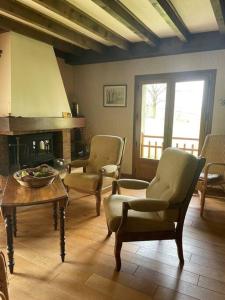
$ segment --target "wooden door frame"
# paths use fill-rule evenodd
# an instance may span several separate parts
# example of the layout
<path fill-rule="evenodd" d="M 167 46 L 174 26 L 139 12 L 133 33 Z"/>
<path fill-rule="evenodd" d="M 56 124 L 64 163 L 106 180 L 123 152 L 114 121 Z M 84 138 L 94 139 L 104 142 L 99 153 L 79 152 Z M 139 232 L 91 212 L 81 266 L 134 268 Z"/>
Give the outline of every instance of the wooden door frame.
<path fill-rule="evenodd" d="M 132 175 L 134 178 L 136 171 L 135 172 L 136 164 L 136 159 L 140 153 L 139 147 L 140 143 L 139 139 L 140 123 L 139 124 L 138 129 L 136 125 L 141 117 L 139 106 L 142 104 L 138 102 L 143 99 L 139 99 L 140 91 L 140 87 L 145 83 L 153 83 L 154 81 L 158 83 L 165 82 L 169 85 L 176 82 L 185 81 L 191 81 L 204 80 L 205 82 L 203 94 L 203 99 L 201 115 L 201 120 L 199 140 L 199 151 L 201 150 L 205 137 L 207 134 L 211 133 L 214 102 L 215 89 L 216 77 L 217 69 L 208 69 L 206 70 L 200 70 L 180 72 L 166 73 L 158 74 L 136 75 L 135 78 L 134 104 L 133 127 L 133 144 L 132 167 Z M 175 88 L 170 95 L 166 95 L 166 110 L 169 104 L 174 106 L 174 98 Z M 171 118 L 165 118 L 165 122 L 164 127 L 169 126 L 171 131 L 173 126 L 173 122 L 171 122 Z"/>

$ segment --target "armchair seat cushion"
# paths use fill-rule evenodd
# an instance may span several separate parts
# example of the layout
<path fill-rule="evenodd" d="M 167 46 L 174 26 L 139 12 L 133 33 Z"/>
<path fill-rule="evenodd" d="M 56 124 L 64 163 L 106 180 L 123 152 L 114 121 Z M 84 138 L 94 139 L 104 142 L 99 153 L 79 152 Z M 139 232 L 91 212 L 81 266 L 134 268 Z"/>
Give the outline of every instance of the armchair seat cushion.
<path fill-rule="evenodd" d="M 64 180 L 64 184 L 70 188 L 91 193 L 96 191 L 99 180 L 99 175 L 95 174 L 77 173 L 70 173 L 72 174 L 67 174 Z"/>
<path fill-rule="evenodd" d="M 83 191 L 86 193 L 95 193 L 98 187 L 99 182 L 99 178 L 100 176 L 96 174 L 82 173 L 70 173 L 72 174 L 67 174 L 64 179 L 64 184 L 70 188 L 77 190 Z M 103 180 L 103 185 L 102 187 L 103 189 L 108 186 L 111 186 L 112 182 L 115 179 L 111 177 L 104 177 Z"/>
<path fill-rule="evenodd" d="M 127 226 L 126 224 L 125 230 L 129 232 L 138 232 L 161 231 L 168 231 L 175 230 L 175 223 L 163 220 L 158 212 L 140 212 L 132 210 L 129 210 L 128 213 Z M 122 213 L 122 203 L 138 199 L 130 196 L 118 195 L 113 195 L 104 199 L 104 205 L 105 213 L 108 225 L 110 230 L 114 232 L 118 230 L 121 221 Z"/>

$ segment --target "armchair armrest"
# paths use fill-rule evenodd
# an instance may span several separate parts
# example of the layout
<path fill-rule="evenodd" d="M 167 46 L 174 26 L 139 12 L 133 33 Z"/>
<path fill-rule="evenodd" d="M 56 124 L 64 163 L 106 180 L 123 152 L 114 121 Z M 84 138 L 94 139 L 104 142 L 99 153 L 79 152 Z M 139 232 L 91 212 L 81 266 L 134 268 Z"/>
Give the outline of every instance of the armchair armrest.
<path fill-rule="evenodd" d="M 203 171 L 204 176 L 201 176 L 200 174 L 200 179 L 202 179 L 205 183 L 206 184 L 209 179 L 210 181 L 210 176 L 208 174 L 211 167 L 217 165 L 215 166 L 220 166 L 224 167 L 225 170 L 225 163 L 210 162 L 212 163 L 208 163 L 205 168 L 204 173 Z M 219 173 L 217 178 L 215 176 L 215 179 L 220 178 L 221 176 Z M 212 177 L 211 179 L 213 179 Z"/>
<path fill-rule="evenodd" d="M 101 172 L 102 174 L 107 176 L 114 175 L 115 172 L 117 171 L 119 167 L 116 165 L 112 165 L 113 164 L 109 165 L 106 165 L 101 168 Z"/>
<path fill-rule="evenodd" d="M 212 166 L 214 165 L 221 166 L 225 167 L 225 163 L 224 163 L 210 162 L 212 163 L 207 163 L 206 166 L 205 171 L 207 168 L 207 170 Z"/>
<path fill-rule="evenodd" d="M 158 200 L 146 198 L 144 199 L 139 199 L 127 202 L 129 206 L 129 208 L 136 211 L 145 212 L 150 212 L 161 211 L 167 209 L 169 206 L 169 202 L 165 200 Z"/>
<path fill-rule="evenodd" d="M 128 189 L 145 189 L 149 186 L 149 182 L 141 180 L 131 179 L 120 179 L 116 181 L 117 185 L 120 187 Z"/>
<path fill-rule="evenodd" d="M 71 173 L 71 169 L 74 168 L 79 168 L 83 167 L 84 168 L 88 165 L 89 161 L 88 159 L 84 160 L 80 159 L 72 161 L 71 162 L 68 166 L 68 173 Z"/>
<path fill-rule="evenodd" d="M 80 160 L 75 160 L 70 163 L 70 166 L 76 168 L 84 167 L 88 165 L 89 161 L 88 159 L 86 160 L 78 159 Z"/>
<path fill-rule="evenodd" d="M 131 209 L 136 211 L 145 212 L 150 212 L 166 210 L 169 206 L 169 202 L 165 200 L 156 200 L 147 198 L 145 199 L 139 199 L 122 203 L 122 216 L 121 221 L 119 227 L 117 231 L 117 234 L 121 234 L 124 229 L 127 222 L 128 212 Z"/>

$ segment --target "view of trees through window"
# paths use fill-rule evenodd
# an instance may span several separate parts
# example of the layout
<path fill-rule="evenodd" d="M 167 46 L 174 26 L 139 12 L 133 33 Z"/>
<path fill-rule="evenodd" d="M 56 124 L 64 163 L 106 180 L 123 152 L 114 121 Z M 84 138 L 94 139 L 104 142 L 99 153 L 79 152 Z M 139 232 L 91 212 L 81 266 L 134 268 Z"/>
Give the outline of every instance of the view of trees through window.
<path fill-rule="evenodd" d="M 175 87 L 175 94 L 174 105 L 173 118 L 172 137 L 171 146 L 185 150 L 196 155 L 198 154 L 198 147 L 200 127 L 201 112 L 204 86 L 204 80 L 200 81 L 194 81 L 176 82 Z M 162 153 L 164 137 L 164 127 L 166 111 L 166 96 L 168 91 L 168 87 L 167 83 L 154 83 L 150 84 L 142 84 L 142 101 L 141 146 L 141 158 L 159 159 Z"/>

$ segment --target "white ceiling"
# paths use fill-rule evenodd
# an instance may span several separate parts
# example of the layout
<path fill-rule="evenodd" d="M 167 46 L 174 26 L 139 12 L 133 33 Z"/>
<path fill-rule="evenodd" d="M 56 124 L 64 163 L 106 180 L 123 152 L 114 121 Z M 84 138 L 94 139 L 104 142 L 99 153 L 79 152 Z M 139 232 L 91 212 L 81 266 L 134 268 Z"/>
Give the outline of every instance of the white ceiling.
<path fill-rule="evenodd" d="M 138 36 L 117 20 L 108 13 L 93 2 L 90 0 L 66 0 L 77 7 L 82 10 L 96 20 L 100 22 L 113 31 L 117 33 L 128 40 L 132 42 L 136 42 L 141 41 L 141 40 Z"/>
<path fill-rule="evenodd" d="M 209 0 L 171 0 L 171 1 L 187 27 L 189 31 L 193 33 L 218 30 L 218 28 L 214 14 Z M 150 2 L 150 0 L 119 0 L 123 5 L 129 9 L 131 13 L 139 19 L 152 31 L 161 38 L 176 36 L 172 29 L 164 20 Z M 123 37 L 131 42 L 137 42 L 141 41 L 141 38 L 103 9 L 97 5 L 91 0 L 66 0 L 99 22 L 110 30 Z M 67 19 L 40 5 L 31 0 L 15 0 L 36 10 L 58 22 L 83 34 L 105 45 L 111 45 L 110 42 Z M 21 22 L 45 32 L 55 35 L 60 36 L 40 27 L 20 20 Z M 70 42 L 72 42 L 62 37 L 61 38 Z"/>
<path fill-rule="evenodd" d="M 211 5 L 210 0 L 171 0 L 177 11 L 188 28 L 190 32 L 195 33 L 199 32 L 214 31 L 218 30 L 218 28 L 215 16 Z"/>

